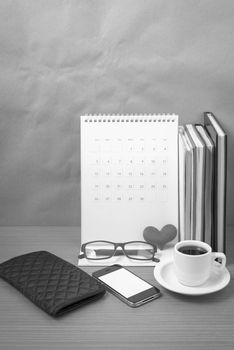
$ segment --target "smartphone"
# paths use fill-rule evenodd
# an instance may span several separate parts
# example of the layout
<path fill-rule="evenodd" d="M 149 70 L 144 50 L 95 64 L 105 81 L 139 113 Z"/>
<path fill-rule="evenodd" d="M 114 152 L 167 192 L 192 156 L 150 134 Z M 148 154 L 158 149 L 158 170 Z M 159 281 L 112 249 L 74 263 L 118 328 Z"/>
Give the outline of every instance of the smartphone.
<path fill-rule="evenodd" d="M 160 295 L 160 290 L 155 287 L 120 265 L 116 264 L 115 265 L 109 266 L 103 269 L 97 271 L 92 274 L 94 278 L 95 278 L 105 286 L 107 290 L 116 296 L 128 305 L 132 307 L 137 307 L 142 305 L 159 297 Z"/>

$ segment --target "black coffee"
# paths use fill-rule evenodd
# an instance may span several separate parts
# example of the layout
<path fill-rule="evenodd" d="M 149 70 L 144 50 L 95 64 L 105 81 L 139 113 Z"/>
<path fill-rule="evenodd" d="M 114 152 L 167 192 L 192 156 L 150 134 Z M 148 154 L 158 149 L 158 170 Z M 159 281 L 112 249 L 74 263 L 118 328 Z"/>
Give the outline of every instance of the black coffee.
<path fill-rule="evenodd" d="M 184 254 L 189 255 L 201 255 L 207 253 L 207 250 L 201 247 L 197 246 L 184 246 L 180 248 L 179 247 L 178 251 Z"/>

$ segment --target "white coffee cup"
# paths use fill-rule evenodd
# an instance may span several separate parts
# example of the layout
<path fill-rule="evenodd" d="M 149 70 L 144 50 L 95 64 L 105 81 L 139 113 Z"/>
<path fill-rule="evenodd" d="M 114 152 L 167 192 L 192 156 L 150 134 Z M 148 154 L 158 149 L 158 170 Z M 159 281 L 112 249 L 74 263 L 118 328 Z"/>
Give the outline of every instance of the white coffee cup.
<path fill-rule="evenodd" d="M 226 257 L 224 253 L 218 252 L 212 252 L 212 248 L 206 243 L 201 241 L 191 240 L 185 240 L 177 243 L 174 248 L 174 263 L 175 273 L 177 278 L 181 284 L 188 286 L 198 286 L 204 283 L 209 277 L 213 268 L 221 270 L 225 268 L 226 262 Z M 221 263 L 215 261 L 218 257 Z M 198 254 L 196 255 L 190 255 L 192 254 Z"/>

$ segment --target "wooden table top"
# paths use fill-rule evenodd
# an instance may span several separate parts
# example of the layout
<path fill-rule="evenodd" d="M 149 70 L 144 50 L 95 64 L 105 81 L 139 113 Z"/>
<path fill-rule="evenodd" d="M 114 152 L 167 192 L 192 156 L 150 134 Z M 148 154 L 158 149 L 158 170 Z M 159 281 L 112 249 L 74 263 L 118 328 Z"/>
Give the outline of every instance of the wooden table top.
<path fill-rule="evenodd" d="M 234 242 L 233 227 L 229 227 L 227 234 L 227 265 L 232 277 L 229 285 L 221 291 L 208 295 L 194 297 L 179 295 L 168 291 L 161 287 L 162 297 L 139 308 L 130 308 L 114 296 L 108 293 L 100 300 L 85 306 L 58 319 L 54 319 L 39 309 L 12 287 L 0 279 L 0 349 L 4 350 L 11 349 L 80 349 L 112 349 L 163 349 L 167 350 L 186 349 L 213 349 L 234 349 Z M 0 227 L 0 262 L 21 254 L 38 250 L 47 250 L 76 265 L 80 244 L 80 228 L 76 227 Z M 158 285 L 153 276 L 153 267 L 132 267 L 131 270 L 151 283 Z M 83 267 L 84 270 L 91 274 L 98 267 Z"/>

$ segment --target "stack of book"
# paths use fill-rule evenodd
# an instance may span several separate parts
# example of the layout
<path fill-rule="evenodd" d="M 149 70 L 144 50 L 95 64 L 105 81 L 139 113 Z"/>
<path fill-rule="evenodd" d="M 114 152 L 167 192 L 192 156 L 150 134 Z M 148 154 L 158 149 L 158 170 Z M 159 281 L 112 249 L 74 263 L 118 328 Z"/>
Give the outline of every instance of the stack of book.
<path fill-rule="evenodd" d="M 190 124 L 179 127 L 179 175 L 180 189 L 179 193 L 180 211 L 179 219 L 180 223 L 180 240 L 193 239 L 205 241 L 212 246 L 213 251 L 225 252 L 226 206 L 226 187 L 227 165 L 227 136 L 217 119 L 211 112 L 204 112 L 204 125 L 194 125 Z"/>

